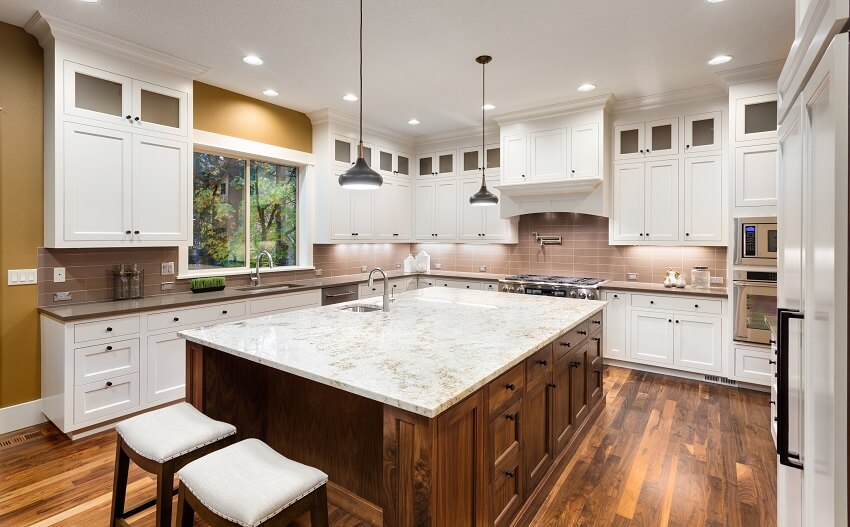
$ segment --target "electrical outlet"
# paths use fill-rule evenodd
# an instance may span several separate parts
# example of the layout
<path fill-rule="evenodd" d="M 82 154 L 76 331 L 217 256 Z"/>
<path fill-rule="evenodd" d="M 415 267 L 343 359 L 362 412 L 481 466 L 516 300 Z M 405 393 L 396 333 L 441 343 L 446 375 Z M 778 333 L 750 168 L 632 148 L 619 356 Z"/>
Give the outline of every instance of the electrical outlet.
<path fill-rule="evenodd" d="M 66 281 L 66 271 L 64 267 L 57 267 L 53 269 L 53 283 L 62 283 Z"/>
<path fill-rule="evenodd" d="M 723 285 L 725 279 L 721 276 L 712 276 L 710 279 L 710 284 L 713 285 Z"/>
<path fill-rule="evenodd" d="M 479 266 L 479 272 L 486 272 L 486 266 Z"/>
<path fill-rule="evenodd" d="M 435 264 L 435 269 L 440 270 L 442 268 L 442 264 L 438 263 Z"/>
<path fill-rule="evenodd" d="M 627 273 L 627 280 L 631 281 L 635 281 L 638 280 L 639 274 L 637 273 Z"/>
<path fill-rule="evenodd" d="M 174 282 L 162 282 L 161 285 L 161 291 L 172 290 L 176 287 Z"/>
<path fill-rule="evenodd" d="M 401 268 L 401 264 L 400 263 L 396 263 L 395 266 L 396 269 L 400 269 Z"/>
<path fill-rule="evenodd" d="M 361 266 L 361 272 L 367 272 L 367 266 L 363 265 L 365 266 Z"/>
<path fill-rule="evenodd" d="M 321 269 L 315 269 L 314 272 L 316 277 L 322 276 L 323 272 L 323 270 Z"/>
<path fill-rule="evenodd" d="M 165 262 L 161 263 L 161 275 L 173 275 L 174 273 L 174 262 Z"/>
<path fill-rule="evenodd" d="M 70 292 L 57 292 L 59 293 L 54 293 L 53 298 L 53 300 L 58 302 L 61 301 L 68 301 L 72 299 L 72 293 Z"/>
<path fill-rule="evenodd" d="M 8 286 L 29 285 L 37 284 L 37 269 L 20 269 L 18 270 L 8 270 Z"/>

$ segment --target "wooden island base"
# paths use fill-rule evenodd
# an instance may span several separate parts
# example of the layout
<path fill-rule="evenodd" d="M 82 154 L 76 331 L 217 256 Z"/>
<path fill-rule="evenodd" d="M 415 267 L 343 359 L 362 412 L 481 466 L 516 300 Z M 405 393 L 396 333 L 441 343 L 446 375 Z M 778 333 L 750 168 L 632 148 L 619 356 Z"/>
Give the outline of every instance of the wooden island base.
<path fill-rule="evenodd" d="M 602 392 L 601 311 L 461 402 L 432 419 L 194 343 L 187 343 L 187 400 L 210 417 L 235 424 L 239 438 L 258 437 L 290 459 L 319 468 L 329 475 L 328 496 L 332 504 L 375 526 L 453 527 L 527 525 L 605 404 Z"/>

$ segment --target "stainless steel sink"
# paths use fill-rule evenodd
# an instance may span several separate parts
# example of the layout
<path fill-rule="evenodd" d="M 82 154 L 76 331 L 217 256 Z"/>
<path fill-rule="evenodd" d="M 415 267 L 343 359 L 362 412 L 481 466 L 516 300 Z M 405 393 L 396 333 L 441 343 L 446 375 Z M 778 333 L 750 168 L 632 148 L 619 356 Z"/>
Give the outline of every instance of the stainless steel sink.
<path fill-rule="evenodd" d="M 263 291 L 267 292 L 269 291 L 286 290 L 300 288 L 305 286 L 301 284 L 294 284 L 279 283 L 275 284 L 267 284 L 256 286 L 257 285 L 245 286 L 237 288 L 235 290 L 242 291 L 254 291 L 258 292 Z"/>
<path fill-rule="evenodd" d="M 351 305 L 340 308 L 340 310 L 355 312 L 355 313 L 372 312 L 381 310 L 383 308 L 380 306 L 374 305 L 354 304 L 356 305 Z"/>

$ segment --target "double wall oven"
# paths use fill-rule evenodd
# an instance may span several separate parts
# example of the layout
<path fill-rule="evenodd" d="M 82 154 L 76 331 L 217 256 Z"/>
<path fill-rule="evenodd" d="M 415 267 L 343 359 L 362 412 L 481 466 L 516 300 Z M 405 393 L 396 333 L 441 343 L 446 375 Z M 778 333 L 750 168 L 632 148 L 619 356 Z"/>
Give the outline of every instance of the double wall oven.
<path fill-rule="evenodd" d="M 734 340 L 754 344 L 769 344 L 771 340 L 771 335 L 765 316 L 775 316 L 777 311 L 777 273 L 773 271 L 739 271 L 733 273 L 734 327 Z"/>

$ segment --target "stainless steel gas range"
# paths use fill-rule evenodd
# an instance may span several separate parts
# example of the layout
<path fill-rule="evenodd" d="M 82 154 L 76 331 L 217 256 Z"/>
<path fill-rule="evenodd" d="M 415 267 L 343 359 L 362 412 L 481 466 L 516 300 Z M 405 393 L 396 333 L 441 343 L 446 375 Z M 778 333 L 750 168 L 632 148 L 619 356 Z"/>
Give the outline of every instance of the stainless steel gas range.
<path fill-rule="evenodd" d="M 607 281 L 595 278 L 530 275 L 512 275 L 500 280 L 502 292 L 570 298 L 587 299 L 593 300 L 599 298 L 598 287 Z"/>

